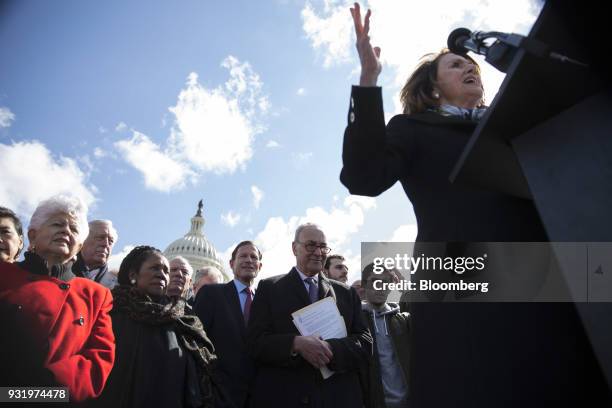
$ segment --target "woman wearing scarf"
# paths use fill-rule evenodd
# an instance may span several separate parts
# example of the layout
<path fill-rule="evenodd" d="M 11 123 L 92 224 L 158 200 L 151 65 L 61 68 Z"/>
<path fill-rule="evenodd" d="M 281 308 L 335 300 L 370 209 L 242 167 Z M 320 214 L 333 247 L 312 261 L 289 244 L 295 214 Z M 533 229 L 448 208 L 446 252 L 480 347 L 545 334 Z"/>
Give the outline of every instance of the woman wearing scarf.
<path fill-rule="evenodd" d="M 213 347 L 197 317 L 184 314 L 184 300 L 172 302 L 165 295 L 169 279 L 169 263 L 158 249 L 148 246 L 140 246 L 133 249 L 121 263 L 118 275 L 118 284 L 113 290 L 114 303 L 111 315 L 117 346 L 117 358 L 106 388 L 99 400 L 100 406 L 125 407 L 212 407 L 214 398 L 211 377 L 213 364 L 216 359 Z"/>
<path fill-rule="evenodd" d="M 484 112 L 483 91 L 479 68 L 470 57 L 445 51 L 431 55 L 417 67 L 400 92 L 404 113 L 395 116 L 385 125 L 381 88 L 375 85 L 381 71 L 380 48 L 371 46 L 369 34 L 370 10 L 362 23 L 359 4 L 350 10 L 354 21 L 361 67 L 360 84 L 352 89 L 347 128 L 344 135 L 341 180 L 353 195 L 378 196 L 399 181 L 413 206 L 418 228 L 414 256 L 461 257 L 478 248 L 469 243 L 549 241 L 533 202 L 496 192 L 450 183 L 449 177 Z M 567 405 L 579 405 L 594 389 L 601 388 L 603 379 L 574 305 L 570 303 L 482 303 L 473 294 L 429 292 L 420 298 L 431 303 L 415 302 L 417 293 L 408 293 L 411 321 L 409 393 L 412 407 L 549 406 L 552 401 L 562 401 Z M 428 271 L 411 276 L 413 281 L 421 279 L 459 279 L 447 271 Z M 538 268 L 532 261 L 529 266 L 538 277 L 545 277 L 548 269 Z M 497 270 L 490 270 L 477 278 L 485 281 Z M 520 259 L 504 259 L 504 264 L 511 265 Z M 529 101 L 516 101 L 529 109 Z"/>
<path fill-rule="evenodd" d="M 446 50 L 428 56 L 414 71 L 400 92 L 404 113 L 394 116 L 385 127 L 381 88 L 375 85 L 382 68 L 379 60 L 380 48 L 371 46 L 369 39 L 369 11 L 362 26 L 359 6 L 356 4 L 353 14 L 357 36 L 357 46 L 362 66 L 359 86 L 353 86 L 350 105 L 349 120 L 344 136 L 342 169 L 340 179 L 353 195 L 378 196 L 399 181 L 413 206 L 418 226 L 417 241 L 430 242 L 547 241 L 546 235 L 532 201 L 512 197 L 495 192 L 470 188 L 450 183 L 449 176 L 485 110 L 480 70 L 476 62 L 466 55 L 458 55 Z"/>
<path fill-rule="evenodd" d="M 109 290 L 94 282 L 73 276 L 71 269 L 74 260 L 88 234 L 87 211 L 83 203 L 77 198 L 59 195 L 41 202 L 33 213 L 28 227 L 29 249 L 25 254 L 25 260 L 16 264 L 0 262 L 0 302 L 3 332 L 1 353 L 2 385 L 43 386 L 62 386 L 68 388 L 70 401 L 78 402 L 97 397 L 102 391 L 112 367 L 115 354 L 114 340 L 109 313 L 112 305 L 112 298 Z M 5 345 L 12 342 L 12 346 Z"/>

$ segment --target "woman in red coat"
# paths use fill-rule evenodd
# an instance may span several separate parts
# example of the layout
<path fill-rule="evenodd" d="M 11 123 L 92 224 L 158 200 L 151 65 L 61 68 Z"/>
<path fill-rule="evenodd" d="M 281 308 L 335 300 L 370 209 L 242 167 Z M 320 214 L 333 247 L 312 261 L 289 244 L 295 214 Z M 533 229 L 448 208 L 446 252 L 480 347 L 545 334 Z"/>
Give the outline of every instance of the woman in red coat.
<path fill-rule="evenodd" d="M 109 312 L 112 306 L 112 297 L 108 289 L 92 281 L 74 276 L 71 271 L 72 264 L 88 233 L 86 207 L 75 197 L 55 196 L 40 203 L 32 216 L 28 229 L 29 251 L 25 253 L 25 261 L 15 264 L 0 262 L 0 302 L 3 318 L 9 322 L 10 331 L 4 330 L 2 342 L 12 341 L 19 346 L 13 358 L 17 359 L 30 355 L 41 355 L 40 367 L 36 367 L 36 362 L 29 361 L 36 370 L 30 373 L 23 369 L 22 360 L 9 365 L 13 350 L 2 350 L 2 360 L 5 379 L 16 383 L 3 385 L 24 385 L 35 386 L 50 385 L 67 387 L 71 401 L 79 402 L 99 396 L 103 389 L 114 362 L 115 350 L 114 338 Z M 25 334 L 20 343 L 9 338 Z M 15 376 L 11 378 L 9 372 L 15 372 Z"/>

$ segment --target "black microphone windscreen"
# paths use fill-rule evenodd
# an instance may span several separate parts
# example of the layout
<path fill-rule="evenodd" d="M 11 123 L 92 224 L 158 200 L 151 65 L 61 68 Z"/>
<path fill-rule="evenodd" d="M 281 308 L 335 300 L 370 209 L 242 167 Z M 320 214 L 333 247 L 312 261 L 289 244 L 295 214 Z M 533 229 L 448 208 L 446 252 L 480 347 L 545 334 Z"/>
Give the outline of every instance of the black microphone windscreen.
<path fill-rule="evenodd" d="M 452 53 L 459 54 L 466 54 L 469 50 L 464 46 L 464 42 L 469 39 L 471 35 L 471 31 L 466 28 L 457 28 L 450 33 L 448 37 L 447 44 L 448 48 Z"/>

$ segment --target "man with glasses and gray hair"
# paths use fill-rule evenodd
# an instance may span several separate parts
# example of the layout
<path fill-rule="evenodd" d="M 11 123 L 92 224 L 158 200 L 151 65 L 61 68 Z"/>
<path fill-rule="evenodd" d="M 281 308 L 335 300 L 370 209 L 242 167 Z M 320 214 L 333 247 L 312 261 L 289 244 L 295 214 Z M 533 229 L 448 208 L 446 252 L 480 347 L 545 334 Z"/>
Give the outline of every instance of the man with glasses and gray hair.
<path fill-rule="evenodd" d="M 248 329 L 248 348 L 257 365 L 258 370 L 253 386 L 252 407 L 296 407 L 301 406 L 320 407 L 325 406 L 362 407 L 363 402 L 359 376 L 359 367 L 366 362 L 372 347 L 372 339 L 361 318 L 361 307 L 360 300 L 355 290 L 342 283 L 328 279 L 322 272 L 326 257 L 332 251 L 327 245 L 326 236 L 318 225 L 307 223 L 297 227 L 292 247 L 297 264 L 289 273 L 261 280 L 253 304 Z M 293 322 L 291 314 L 304 307 L 326 297 L 333 297 L 347 328 L 348 337 L 324 340 L 316 336 L 301 336 Z M 324 380 L 319 371 L 324 365 L 336 373 Z"/>

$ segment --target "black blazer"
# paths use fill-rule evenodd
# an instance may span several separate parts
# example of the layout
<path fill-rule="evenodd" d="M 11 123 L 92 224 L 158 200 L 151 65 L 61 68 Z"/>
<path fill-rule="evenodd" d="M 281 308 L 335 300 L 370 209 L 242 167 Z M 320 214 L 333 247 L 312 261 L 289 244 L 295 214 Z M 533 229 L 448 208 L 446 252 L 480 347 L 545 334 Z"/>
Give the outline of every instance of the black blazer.
<path fill-rule="evenodd" d="M 348 125 L 345 130 L 343 148 L 343 167 L 339 178 L 353 195 L 377 196 L 399 181 L 413 206 L 418 226 L 418 241 L 428 242 L 451 241 L 481 242 L 518 241 L 548 241 L 547 236 L 532 201 L 513 197 L 496 192 L 483 190 L 450 183 L 449 176 L 476 126 L 476 121 L 444 116 L 431 112 L 409 115 L 395 115 L 385 127 L 380 88 L 353 87 Z"/>
<path fill-rule="evenodd" d="M 411 302 L 410 363 L 409 389 L 412 407 L 497 407 L 571 405 L 608 406 L 610 395 L 574 305 L 569 303 L 479 303 L 468 297 L 465 303 Z M 418 226 L 416 253 L 438 251 L 434 255 L 444 256 L 453 252 L 458 257 L 461 246 L 450 242 L 549 241 L 532 202 L 497 193 L 451 184 L 448 178 L 475 127 L 476 122 L 430 113 L 394 116 L 385 127 L 380 88 L 353 87 L 347 128 L 344 135 L 342 181 L 353 194 L 377 196 L 399 180 L 414 208 Z M 427 242 L 436 242 L 440 245 L 423 246 Z M 600 405 L 592 402 L 606 400 Z"/>
<path fill-rule="evenodd" d="M 257 294 L 253 303 L 248 330 L 248 347 L 257 364 L 258 370 L 253 388 L 252 407 L 280 407 L 284 408 L 299 407 L 362 407 L 363 401 L 359 378 L 359 368 L 366 360 L 371 351 L 372 339 L 367 327 L 362 320 L 360 300 L 355 290 L 339 282 L 330 280 L 319 273 L 319 298 L 333 297 L 346 324 L 348 337 L 328 340 L 333 352 L 333 358 L 328 367 L 337 372 L 331 377 L 323 381 L 319 371 L 300 356 L 292 356 L 291 351 L 293 340 L 299 333 L 292 321 L 291 313 L 310 304 L 309 297 L 297 271 L 294 267 L 288 274 L 268 278 L 259 283 Z"/>
<path fill-rule="evenodd" d="M 198 292 L 194 306 L 194 312 L 200 319 L 206 331 L 216 350 L 218 361 L 215 378 L 225 397 L 230 402 L 232 407 L 243 408 L 248 400 L 249 389 L 254 376 L 255 368 L 253 360 L 247 353 L 246 346 L 246 328 L 238 296 L 234 282 L 230 281 L 229 283 L 208 285 L 203 286 Z"/>

